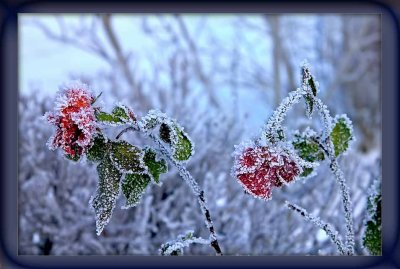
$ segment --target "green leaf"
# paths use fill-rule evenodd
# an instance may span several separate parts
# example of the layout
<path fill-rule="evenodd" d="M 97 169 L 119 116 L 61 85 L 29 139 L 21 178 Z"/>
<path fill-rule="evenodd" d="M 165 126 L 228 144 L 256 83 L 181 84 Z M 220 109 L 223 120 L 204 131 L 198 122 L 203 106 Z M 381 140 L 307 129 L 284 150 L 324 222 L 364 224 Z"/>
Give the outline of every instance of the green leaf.
<path fill-rule="evenodd" d="M 146 116 L 142 117 L 141 122 L 142 128 L 145 130 L 149 131 L 155 128 L 158 124 L 162 122 L 166 116 L 162 113 L 156 110 L 150 110 Z"/>
<path fill-rule="evenodd" d="M 382 201 L 381 194 L 381 185 L 379 179 L 375 179 L 372 186 L 370 190 L 371 193 L 368 198 L 367 205 L 367 214 L 366 229 L 364 233 L 363 240 L 363 244 L 368 250 L 370 254 L 375 255 L 381 255 L 382 236 L 381 233 L 381 199 Z"/>
<path fill-rule="evenodd" d="M 126 174 L 124 181 L 122 183 L 122 190 L 126 198 L 126 204 L 123 209 L 126 209 L 133 206 L 136 206 L 139 202 L 148 185 L 151 180 L 149 175 L 147 174 L 137 174 L 133 173 L 135 174 Z"/>
<path fill-rule="evenodd" d="M 173 156 L 176 160 L 183 161 L 187 160 L 192 156 L 193 152 L 193 146 L 191 142 L 188 137 L 184 134 L 182 130 L 176 128 L 176 138 L 175 142 L 173 146 L 174 151 Z"/>
<path fill-rule="evenodd" d="M 113 110 L 111 114 L 101 111 L 95 113 L 95 115 L 97 120 L 105 123 L 118 124 L 123 124 L 127 122 L 130 118 L 126 110 L 127 109 L 122 106 L 116 106 Z"/>
<path fill-rule="evenodd" d="M 313 171 L 313 168 L 305 167 L 303 167 L 303 171 L 300 175 L 300 177 L 306 177 L 310 175 Z"/>
<path fill-rule="evenodd" d="M 306 104 L 306 112 L 308 116 L 310 118 L 313 112 L 314 104 L 313 96 L 315 97 L 317 94 L 317 88 L 315 84 L 314 79 L 310 72 L 309 68 L 304 66 L 302 70 L 303 80 L 303 85 L 305 84 L 311 87 L 311 93 L 308 93 L 304 95 L 305 100 Z M 312 96 L 311 94 L 312 92 Z"/>
<path fill-rule="evenodd" d="M 102 122 L 109 123 L 113 123 L 117 124 L 119 123 L 123 123 L 123 121 L 118 117 L 114 115 L 104 112 L 100 111 L 95 114 L 97 120 Z"/>
<path fill-rule="evenodd" d="M 315 84 L 314 81 L 313 77 L 311 76 L 308 81 L 309 86 L 310 85 L 313 95 L 316 96 L 317 92 L 317 89 Z"/>
<path fill-rule="evenodd" d="M 306 107 L 307 115 L 310 117 L 313 111 L 313 100 L 309 94 L 307 94 L 304 96 L 306 103 Z"/>
<path fill-rule="evenodd" d="M 122 120 L 129 120 L 129 116 L 126 110 L 127 109 L 121 106 L 118 106 L 113 109 L 112 114 L 113 116 L 118 118 Z"/>
<path fill-rule="evenodd" d="M 154 150 L 150 148 L 146 148 L 145 151 L 144 157 L 143 159 L 145 164 L 148 168 L 148 170 L 154 179 L 155 183 L 159 183 L 159 178 L 160 174 L 168 172 L 168 168 L 166 160 L 164 159 L 157 160 L 157 156 L 155 151 Z"/>
<path fill-rule="evenodd" d="M 118 197 L 119 195 L 119 185 L 121 174 L 118 170 L 112 163 L 109 158 L 104 158 L 102 162 L 97 166 L 97 171 L 99 176 L 99 180 L 97 189 L 95 195 L 91 199 L 90 205 L 94 208 L 96 219 L 96 229 L 97 235 L 100 235 L 106 224 L 107 225 L 110 219 Z"/>
<path fill-rule="evenodd" d="M 381 244 L 382 240 L 381 235 L 381 229 L 380 225 L 377 224 L 372 221 L 368 221 L 366 227 L 366 229 L 363 240 L 363 244 L 368 250 L 372 255 L 381 255 Z"/>
<path fill-rule="evenodd" d="M 107 151 L 107 144 L 103 135 L 99 135 L 94 139 L 94 143 L 93 145 L 88 151 L 86 155 L 87 159 L 94 162 L 97 161 L 101 161 L 104 157 Z"/>
<path fill-rule="evenodd" d="M 335 155 L 336 157 L 343 153 L 347 150 L 349 145 L 349 141 L 353 139 L 353 134 L 352 130 L 351 121 L 345 116 L 346 115 L 336 116 L 334 126 L 330 134 L 331 139 L 334 146 Z"/>
<path fill-rule="evenodd" d="M 173 151 L 173 158 L 179 161 L 186 161 L 192 156 L 193 152 L 193 147 L 192 143 L 188 137 L 183 131 L 182 127 L 172 121 L 170 124 L 165 123 L 165 122 L 160 125 L 159 131 L 159 135 L 162 140 L 170 145 Z"/>
<path fill-rule="evenodd" d="M 294 140 L 292 143 L 299 157 L 306 161 L 310 162 L 321 161 L 325 159 L 325 156 L 322 150 L 319 146 L 317 142 L 313 141 L 313 137 L 312 136 L 302 135 L 296 135 Z M 305 177 L 309 175 L 313 172 L 313 168 L 311 168 L 303 167 L 303 173 L 299 176 L 304 177 Z"/>
<path fill-rule="evenodd" d="M 118 141 L 113 143 L 112 141 L 110 158 L 118 169 L 122 172 L 131 173 L 139 173 L 144 171 L 143 163 L 142 160 L 143 156 L 143 152 L 139 148 L 132 145 L 125 141 Z"/>
<path fill-rule="evenodd" d="M 320 148 L 318 144 L 309 137 L 301 137 L 299 135 L 295 141 L 293 141 L 293 145 L 299 156 L 300 157 L 306 161 L 310 162 L 321 161 L 325 159 L 324 153 L 323 152 Z"/>

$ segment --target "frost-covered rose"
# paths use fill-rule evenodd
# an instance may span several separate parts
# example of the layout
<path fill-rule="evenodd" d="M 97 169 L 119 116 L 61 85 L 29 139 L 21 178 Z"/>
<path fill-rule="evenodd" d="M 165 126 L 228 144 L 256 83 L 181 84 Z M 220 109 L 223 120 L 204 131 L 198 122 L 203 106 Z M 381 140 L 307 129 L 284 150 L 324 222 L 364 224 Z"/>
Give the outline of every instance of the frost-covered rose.
<path fill-rule="evenodd" d="M 75 83 L 64 88 L 60 92 L 56 102 L 56 108 L 54 111 L 45 113 L 45 117 L 50 124 L 56 126 L 55 134 L 49 139 L 48 144 L 50 149 L 54 150 L 60 147 L 68 157 L 75 160 L 79 159 L 91 146 L 96 132 L 96 119 L 92 103 L 95 99 L 94 97 L 85 84 Z"/>
<path fill-rule="evenodd" d="M 238 180 L 245 189 L 245 190 L 258 197 L 267 200 L 271 199 L 272 187 L 279 187 L 294 180 L 300 173 L 300 169 L 296 161 L 281 150 L 264 146 L 257 146 L 255 147 L 248 147 L 235 156 L 235 162 L 234 173 Z"/>

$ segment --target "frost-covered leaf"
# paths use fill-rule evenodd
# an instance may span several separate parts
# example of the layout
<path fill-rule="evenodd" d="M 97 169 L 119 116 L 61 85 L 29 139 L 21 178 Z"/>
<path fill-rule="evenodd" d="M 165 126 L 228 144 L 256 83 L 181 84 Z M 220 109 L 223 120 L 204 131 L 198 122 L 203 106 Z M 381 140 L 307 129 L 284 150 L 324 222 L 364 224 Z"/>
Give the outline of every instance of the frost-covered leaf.
<path fill-rule="evenodd" d="M 94 140 L 93 146 L 89 149 L 86 155 L 88 160 L 91 161 L 95 162 L 96 161 L 101 161 L 104 157 L 107 151 L 107 144 L 105 139 L 103 135 L 98 135 Z"/>
<path fill-rule="evenodd" d="M 192 156 L 193 152 L 193 147 L 192 143 L 185 133 L 177 128 L 176 129 L 177 137 L 176 142 L 173 146 L 174 148 L 174 152 L 173 157 L 179 161 L 183 161 L 187 160 Z"/>
<path fill-rule="evenodd" d="M 140 124 L 143 130 L 148 131 L 152 130 L 166 118 L 166 115 L 157 110 L 150 110 L 146 116 L 142 117 Z"/>
<path fill-rule="evenodd" d="M 297 134 L 294 139 L 292 143 L 299 157 L 308 162 L 312 162 L 321 161 L 325 159 L 325 156 L 322 150 L 318 145 L 312 138 L 312 136 L 306 135 L 305 134 L 301 135 Z M 313 172 L 313 168 L 307 167 L 303 167 L 303 171 L 301 175 L 299 176 L 305 177 L 309 175 Z"/>
<path fill-rule="evenodd" d="M 317 90 L 313 77 L 311 76 L 308 81 L 309 84 L 311 88 L 313 95 L 316 96 L 317 92 Z"/>
<path fill-rule="evenodd" d="M 121 119 L 118 117 L 108 113 L 102 111 L 97 113 L 96 114 L 96 119 L 99 121 L 106 123 L 115 123 L 113 124 L 123 123 Z"/>
<path fill-rule="evenodd" d="M 94 196 L 92 196 L 90 203 L 94 210 L 96 217 L 96 229 L 97 235 L 100 235 L 106 224 L 107 225 L 112 215 L 113 210 L 115 206 L 116 201 L 119 195 L 119 185 L 121 174 L 118 170 L 112 163 L 109 158 L 104 158 L 101 163 L 97 166 L 97 170 L 99 177 L 98 187 Z"/>
<path fill-rule="evenodd" d="M 368 250 L 372 255 L 381 255 L 381 246 L 382 242 L 381 229 L 381 202 L 382 198 L 381 197 L 380 182 L 376 179 L 370 191 L 370 194 L 368 198 L 367 207 L 367 218 L 365 224 L 366 229 L 363 238 L 363 244 Z"/>
<path fill-rule="evenodd" d="M 306 105 L 306 111 L 308 116 L 310 116 L 312 114 L 313 110 L 313 101 L 312 97 L 308 94 L 303 97 L 305 97 Z"/>
<path fill-rule="evenodd" d="M 111 152 L 110 157 L 115 166 L 122 172 L 127 173 L 139 173 L 144 171 L 143 162 L 143 153 L 141 149 L 137 147 L 132 145 L 125 141 L 115 141 L 117 142 L 112 142 L 111 147 Z"/>
<path fill-rule="evenodd" d="M 178 161 L 186 161 L 193 155 L 194 151 L 194 147 L 193 143 L 183 129 L 175 120 L 168 117 L 163 113 L 159 111 L 155 110 L 151 110 L 145 117 L 143 117 L 139 123 L 141 130 L 145 132 L 152 132 L 159 125 L 158 132 L 158 137 L 164 142 L 168 144 L 171 148 L 173 158 Z"/>
<path fill-rule="evenodd" d="M 381 255 L 381 229 L 380 225 L 377 224 L 372 221 L 368 221 L 366 225 L 366 229 L 363 240 L 363 244 L 368 250 L 372 255 Z"/>
<path fill-rule="evenodd" d="M 165 142 L 169 144 L 171 143 L 171 130 L 170 126 L 165 123 L 162 123 L 159 130 L 160 138 Z"/>
<path fill-rule="evenodd" d="M 350 121 L 346 115 L 339 115 L 334 118 L 336 119 L 335 120 L 333 126 L 334 126 L 330 134 L 331 139 L 334 146 L 335 155 L 336 157 L 343 153 L 347 150 L 349 146 L 349 142 L 353 139 L 353 130 L 351 121 Z"/>
<path fill-rule="evenodd" d="M 167 163 L 165 159 L 157 159 L 157 155 L 155 151 L 154 150 L 150 148 L 146 148 L 144 151 L 144 159 L 143 157 L 144 162 L 147 167 L 149 172 L 152 176 L 155 182 L 159 184 L 159 178 L 160 174 L 165 173 L 169 170 L 168 169 Z"/>
<path fill-rule="evenodd" d="M 136 206 L 139 202 L 148 185 L 151 180 L 149 175 L 144 173 L 142 174 L 126 174 L 125 178 L 122 183 L 122 190 L 126 198 L 126 205 L 122 208 L 126 209 L 130 207 Z"/>
<path fill-rule="evenodd" d="M 173 153 L 173 158 L 179 161 L 185 161 L 189 159 L 193 154 L 193 145 L 191 141 L 187 135 L 179 125 L 172 121 L 171 122 L 165 123 L 165 122 L 160 125 L 159 131 L 159 135 L 162 140 L 170 145 L 172 149 Z"/>
<path fill-rule="evenodd" d="M 311 117 L 314 107 L 314 101 L 313 96 L 315 97 L 317 94 L 317 87 L 313 77 L 310 72 L 309 66 L 305 63 L 302 67 L 303 85 L 306 89 L 309 89 L 307 94 L 304 95 L 304 96 L 306 103 L 306 110 L 308 117 Z"/>
<path fill-rule="evenodd" d="M 130 119 L 128 109 L 125 107 L 121 105 L 122 106 L 117 106 L 113 109 L 112 113 L 108 113 L 101 111 L 97 112 L 95 115 L 97 120 L 104 123 L 111 124 L 123 124 L 127 122 Z"/>
<path fill-rule="evenodd" d="M 126 107 L 121 106 L 117 106 L 113 109 L 112 114 L 113 116 L 119 118 L 121 120 L 129 120 L 129 115 Z"/>

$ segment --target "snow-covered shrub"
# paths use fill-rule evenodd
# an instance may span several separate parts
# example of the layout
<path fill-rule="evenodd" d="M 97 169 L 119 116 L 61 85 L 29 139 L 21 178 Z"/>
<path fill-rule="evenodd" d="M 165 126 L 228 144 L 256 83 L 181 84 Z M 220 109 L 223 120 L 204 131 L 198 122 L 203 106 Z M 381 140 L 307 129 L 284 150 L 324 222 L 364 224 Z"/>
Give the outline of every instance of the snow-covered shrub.
<path fill-rule="evenodd" d="M 55 133 L 48 141 L 49 148 L 53 150 L 60 148 L 68 159 L 77 162 L 85 157 L 89 162 L 97 163 L 97 171 L 99 180 L 97 190 L 90 200 L 89 205 L 93 208 L 96 218 L 96 231 L 99 236 L 110 220 L 121 190 L 127 200 L 123 209 L 127 209 L 138 204 L 146 190 L 151 184 L 161 184 L 160 175 L 168 171 L 168 161 L 176 167 L 180 175 L 190 187 L 198 202 L 204 216 L 206 226 L 211 234 L 209 240 L 200 239 L 196 241 L 206 242 L 213 247 L 217 255 L 222 255 L 217 239 L 208 207 L 205 200 L 204 192 L 186 169 L 184 164 L 194 155 L 194 145 L 189 136 L 175 120 L 156 110 L 152 110 L 139 120 L 131 108 L 120 104 L 116 105 L 110 113 L 103 111 L 95 104 L 100 95 L 96 97 L 85 84 L 75 82 L 62 88 L 58 95 L 54 112 L 47 112 L 44 117 L 52 125 L 56 127 Z M 149 146 L 141 147 L 120 139 L 122 135 L 129 131 L 138 132 L 150 138 L 157 148 Z M 107 136 L 104 130 L 108 128 L 123 128 L 114 139 Z"/>
<path fill-rule="evenodd" d="M 341 240 L 338 232 L 330 225 L 313 216 L 299 206 L 286 201 L 286 207 L 298 213 L 303 217 L 325 231 L 342 255 L 354 255 L 354 237 L 352 209 L 349 190 L 342 172 L 338 164 L 338 157 L 342 156 L 348 150 L 350 142 L 354 140 L 352 124 L 347 115 L 338 115 L 333 119 L 326 106 L 317 96 L 319 91 L 318 84 L 311 73 L 309 65 L 305 62 L 302 66 L 302 83 L 301 87 L 289 93 L 289 96 L 284 99 L 269 119 L 263 129 L 260 136 L 252 141 L 246 141 L 236 147 L 233 155 L 235 159 L 232 173 L 246 191 L 256 197 L 267 200 L 271 199 L 273 190 L 289 184 L 293 184 L 297 179 L 310 177 L 316 174 L 316 167 L 324 160 L 328 161 L 331 170 L 335 177 L 340 189 L 346 223 L 346 234 L 345 243 Z M 323 130 L 319 132 L 308 127 L 304 132 L 294 131 L 292 139 L 287 138 L 286 130 L 282 124 L 289 110 L 302 99 L 306 100 L 306 114 L 310 119 L 316 109 L 322 119 Z"/>

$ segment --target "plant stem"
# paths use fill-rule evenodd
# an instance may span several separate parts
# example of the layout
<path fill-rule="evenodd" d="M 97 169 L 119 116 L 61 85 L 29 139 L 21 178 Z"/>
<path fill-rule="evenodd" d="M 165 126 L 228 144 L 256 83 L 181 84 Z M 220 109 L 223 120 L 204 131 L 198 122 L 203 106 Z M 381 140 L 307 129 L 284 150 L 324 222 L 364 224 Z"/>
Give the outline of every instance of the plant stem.
<path fill-rule="evenodd" d="M 326 233 L 330 238 L 333 243 L 335 243 L 341 255 L 345 255 L 345 251 L 344 246 L 342 242 L 339 238 L 338 236 L 338 232 L 329 224 L 324 222 L 317 217 L 315 217 L 310 214 L 303 208 L 295 204 L 289 203 L 291 202 L 286 201 L 286 206 L 290 209 L 296 212 L 297 212 L 307 220 L 309 221 L 326 232 Z"/>
<path fill-rule="evenodd" d="M 259 139 L 265 139 L 265 138 L 271 142 L 275 142 L 279 140 L 277 137 L 277 131 L 281 129 L 281 125 L 288 111 L 292 108 L 294 104 L 298 103 L 301 98 L 305 93 L 303 89 L 299 88 L 294 91 L 290 92 L 288 96 L 283 100 L 268 120 L 263 129 L 262 134 Z"/>
<path fill-rule="evenodd" d="M 331 125 L 332 119 L 326 107 L 320 99 L 316 97 L 312 97 L 320 114 L 323 119 L 324 127 L 326 134 L 326 140 L 327 148 L 318 143 L 324 150 L 327 154 L 330 161 L 330 168 L 332 172 L 335 176 L 337 182 L 341 193 L 344 212 L 346 223 L 346 239 L 347 255 L 354 255 L 354 240 L 353 219 L 351 202 L 349 189 L 346 183 L 343 173 L 339 167 L 336 157 L 335 157 L 333 144 L 330 137 L 328 133 L 331 129 Z"/>
<path fill-rule="evenodd" d="M 173 158 L 168 150 L 158 138 L 152 133 L 143 132 L 146 134 L 156 143 L 159 148 L 161 153 L 177 168 L 180 175 L 184 180 L 190 187 L 192 191 L 196 196 L 202 212 L 205 218 L 206 225 L 209 230 L 210 234 L 210 245 L 215 249 L 216 255 L 221 256 L 222 254 L 217 238 L 209 210 L 206 203 L 204 195 L 204 191 L 200 189 L 199 185 L 186 168 L 182 164 L 178 162 Z M 117 140 L 125 133 L 129 131 L 135 131 L 139 129 L 135 126 L 131 126 L 122 130 L 116 137 Z"/>
<path fill-rule="evenodd" d="M 205 218 L 206 225 L 209 230 L 210 234 L 210 245 L 215 249 L 216 255 L 221 256 L 222 252 L 219 245 L 209 210 L 206 203 L 204 195 L 204 191 L 200 189 L 199 185 L 184 166 L 173 158 L 172 158 L 170 153 L 165 147 L 159 139 L 152 133 L 150 133 L 149 136 L 158 146 L 161 152 L 178 170 L 180 175 L 191 188 L 192 191 L 196 196 L 202 212 Z"/>

